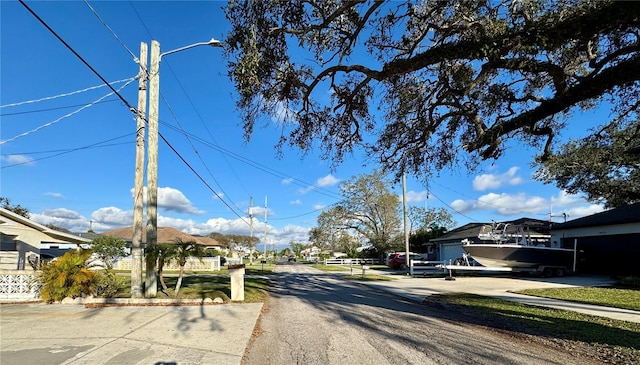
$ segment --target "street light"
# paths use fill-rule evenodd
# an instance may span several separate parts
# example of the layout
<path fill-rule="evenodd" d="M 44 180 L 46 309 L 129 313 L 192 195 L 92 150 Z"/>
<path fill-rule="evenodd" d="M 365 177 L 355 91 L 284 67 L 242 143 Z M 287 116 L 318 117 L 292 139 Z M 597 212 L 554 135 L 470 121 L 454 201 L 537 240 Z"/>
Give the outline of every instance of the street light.
<path fill-rule="evenodd" d="M 195 47 L 209 45 L 214 47 L 222 47 L 221 42 L 213 38 L 206 42 L 199 42 L 162 53 L 161 54 L 159 42 L 153 39 L 151 43 L 150 73 L 149 73 L 148 166 L 147 166 L 147 226 L 146 226 L 146 235 L 147 250 L 154 249 L 157 244 L 157 189 L 158 189 L 158 114 L 159 114 L 159 65 L 162 57 L 174 53 Z M 142 194 L 142 179 L 138 177 L 138 173 L 142 174 L 143 169 L 138 167 L 138 149 L 136 154 L 136 177 L 134 187 L 134 236 L 132 241 L 132 255 L 134 260 L 140 257 L 141 232 L 142 232 L 142 215 L 141 212 L 136 213 L 136 208 L 141 210 L 141 204 L 135 199 Z M 153 255 L 146 255 L 146 282 L 145 282 L 145 297 L 155 297 L 157 293 L 157 279 L 155 273 L 156 264 Z M 141 263 L 132 265 L 132 298 L 141 296 L 140 285 L 141 284 Z M 147 97 L 141 97 L 140 94 L 145 93 L 146 79 L 145 79 L 145 85 L 141 85 L 139 89 L 139 120 L 140 121 L 140 115 Z M 141 59 L 144 57 L 146 63 L 146 44 L 141 45 Z M 140 61 L 141 70 L 143 66 L 143 61 Z M 140 123 L 138 123 L 138 130 L 140 134 Z M 142 54 L 143 47 L 145 49 L 145 54 Z M 134 285 L 137 291 L 134 292 Z"/>

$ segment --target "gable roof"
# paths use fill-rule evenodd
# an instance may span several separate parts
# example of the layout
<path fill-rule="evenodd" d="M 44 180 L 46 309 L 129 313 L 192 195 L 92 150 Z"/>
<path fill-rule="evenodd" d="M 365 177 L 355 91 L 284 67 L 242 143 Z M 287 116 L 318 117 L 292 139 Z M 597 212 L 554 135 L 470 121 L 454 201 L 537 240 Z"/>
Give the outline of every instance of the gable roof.
<path fill-rule="evenodd" d="M 176 240 L 189 241 L 194 241 L 199 244 L 210 247 L 221 246 L 216 240 L 209 237 L 199 236 L 193 236 L 182 232 L 172 227 L 157 227 L 157 243 L 175 243 Z M 133 226 L 131 226 L 122 228 L 101 233 L 104 235 L 120 238 L 131 243 L 133 235 Z M 146 242 L 146 230 L 143 226 L 142 235 L 142 242 Z"/>
<path fill-rule="evenodd" d="M 11 233 L 11 223 L 16 223 L 42 233 L 56 240 L 75 244 L 90 243 L 91 239 L 86 238 L 70 233 L 63 232 L 56 230 L 50 228 L 35 222 L 25 217 L 3 208 L 0 208 L 0 232 L 5 235 L 10 236 L 16 236 L 15 232 Z"/>
<path fill-rule="evenodd" d="M 640 223 L 640 203 L 635 203 L 591 215 L 566 222 L 553 224 L 552 229 L 553 230 L 587 227 L 602 226 L 632 223 Z"/>

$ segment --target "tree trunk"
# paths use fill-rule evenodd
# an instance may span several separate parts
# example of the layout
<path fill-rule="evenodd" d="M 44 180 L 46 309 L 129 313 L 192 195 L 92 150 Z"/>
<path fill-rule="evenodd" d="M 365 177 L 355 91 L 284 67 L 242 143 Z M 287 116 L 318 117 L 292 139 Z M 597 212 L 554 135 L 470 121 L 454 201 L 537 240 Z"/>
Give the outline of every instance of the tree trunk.
<path fill-rule="evenodd" d="M 174 297 L 177 298 L 179 294 L 179 291 L 181 286 L 183 275 L 184 265 L 185 264 L 181 262 L 180 265 L 179 275 L 176 284 Z"/>
<path fill-rule="evenodd" d="M 164 280 L 163 275 L 164 258 L 161 256 L 158 260 L 158 272 L 159 280 L 161 284 L 162 290 L 163 293 L 168 296 L 167 291 L 168 289 Z"/>

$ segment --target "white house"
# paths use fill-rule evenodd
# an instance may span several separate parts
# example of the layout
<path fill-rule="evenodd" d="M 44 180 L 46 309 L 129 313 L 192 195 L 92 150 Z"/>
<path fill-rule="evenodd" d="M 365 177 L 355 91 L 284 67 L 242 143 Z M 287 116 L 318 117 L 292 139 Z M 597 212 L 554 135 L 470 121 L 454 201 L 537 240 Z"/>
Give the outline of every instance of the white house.
<path fill-rule="evenodd" d="M 0 270 L 23 270 L 31 268 L 30 262 L 34 264 L 42 259 L 56 257 L 63 252 L 91 242 L 90 239 L 51 229 L 4 208 L 0 208 Z"/>

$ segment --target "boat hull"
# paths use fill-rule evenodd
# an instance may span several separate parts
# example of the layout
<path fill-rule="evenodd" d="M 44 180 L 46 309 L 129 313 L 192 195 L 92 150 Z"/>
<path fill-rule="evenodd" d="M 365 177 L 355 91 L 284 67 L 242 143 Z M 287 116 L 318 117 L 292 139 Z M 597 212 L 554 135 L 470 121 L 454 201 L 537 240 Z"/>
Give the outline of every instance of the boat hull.
<path fill-rule="evenodd" d="M 464 250 L 483 266 L 490 267 L 524 268 L 533 269 L 543 266 L 563 267 L 570 269 L 573 267 L 574 251 L 570 249 L 530 246 L 526 246 L 515 244 L 468 244 L 462 246 Z"/>

